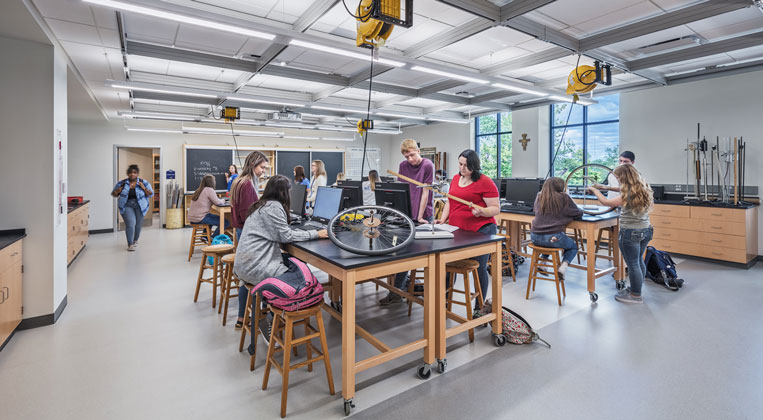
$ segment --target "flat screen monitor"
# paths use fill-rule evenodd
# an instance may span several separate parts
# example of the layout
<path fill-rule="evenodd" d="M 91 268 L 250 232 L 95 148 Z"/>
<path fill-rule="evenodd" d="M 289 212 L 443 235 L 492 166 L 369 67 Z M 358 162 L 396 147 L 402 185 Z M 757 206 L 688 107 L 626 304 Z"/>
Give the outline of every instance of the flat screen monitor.
<path fill-rule="evenodd" d="M 395 177 L 389 176 L 380 176 L 380 180 L 383 182 L 393 182 L 395 181 Z"/>
<path fill-rule="evenodd" d="M 387 189 L 381 189 L 377 187 L 375 193 L 376 205 L 392 208 L 399 211 L 408 216 L 411 217 L 410 191 L 407 189 L 403 190 Z"/>
<path fill-rule="evenodd" d="M 319 187 L 316 197 L 312 217 L 315 220 L 322 223 L 327 223 L 339 212 L 342 199 L 343 190 L 338 188 L 324 187 Z"/>
<path fill-rule="evenodd" d="M 393 190 L 402 190 L 409 191 L 410 185 L 409 183 L 401 182 L 376 182 L 376 189 Z"/>
<path fill-rule="evenodd" d="M 497 178 L 499 179 L 492 179 L 495 184 L 499 192 L 499 197 L 505 197 L 506 193 L 506 184 L 505 179 Z"/>
<path fill-rule="evenodd" d="M 296 184 L 291 187 L 290 192 L 290 213 L 300 216 L 304 216 L 305 212 L 307 193 L 307 189 L 304 185 Z"/>
<path fill-rule="evenodd" d="M 363 205 L 362 195 L 361 188 L 352 186 L 342 186 L 342 201 L 341 208 L 342 210 Z"/>
<path fill-rule="evenodd" d="M 342 181 L 337 181 L 337 186 L 340 187 L 346 187 L 344 186 L 351 187 L 362 188 L 362 181 L 344 180 L 340 180 Z"/>
<path fill-rule="evenodd" d="M 518 178 L 512 178 L 504 180 L 506 190 L 505 199 L 510 202 L 524 204 L 532 206 L 538 193 L 539 193 L 543 182 L 543 180 L 535 178 L 528 179 Z"/>

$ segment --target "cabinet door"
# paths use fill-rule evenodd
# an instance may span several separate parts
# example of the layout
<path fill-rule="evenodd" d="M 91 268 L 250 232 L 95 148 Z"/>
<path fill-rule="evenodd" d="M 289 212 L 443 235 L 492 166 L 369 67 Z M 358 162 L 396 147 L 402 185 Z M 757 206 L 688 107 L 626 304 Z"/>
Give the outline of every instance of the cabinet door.
<path fill-rule="evenodd" d="M 21 263 L 18 262 L 0 272 L 0 303 L 0 343 L 4 342 L 20 322 L 22 317 L 21 313 L 22 299 Z"/>

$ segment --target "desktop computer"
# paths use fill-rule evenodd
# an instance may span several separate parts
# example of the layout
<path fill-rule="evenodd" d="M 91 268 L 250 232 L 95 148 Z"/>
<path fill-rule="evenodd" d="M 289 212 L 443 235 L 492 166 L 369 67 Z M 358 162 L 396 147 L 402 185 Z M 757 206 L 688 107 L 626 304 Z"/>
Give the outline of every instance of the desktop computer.
<path fill-rule="evenodd" d="M 307 189 L 301 184 L 296 184 L 298 185 L 293 185 L 290 189 L 290 212 L 293 218 L 300 218 L 305 216 L 306 208 Z"/>
<path fill-rule="evenodd" d="M 377 205 L 392 208 L 401 212 L 411 218 L 411 208 L 410 193 L 409 189 L 380 189 L 377 183 L 377 187 L 375 191 L 375 196 Z"/>
<path fill-rule="evenodd" d="M 362 192 L 360 187 L 350 186 L 342 186 L 338 188 L 342 189 L 342 202 L 340 207 L 342 211 L 343 210 L 354 207 L 362 206 L 363 204 Z"/>
<path fill-rule="evenodd" d="M 325 229 L 332 218 L 339 213 L 342 200 L 343 189 L 328 187 L 319 187 L 317 192 L 312 215 L 311 220 L 299 229 L 308 230 Z"/>

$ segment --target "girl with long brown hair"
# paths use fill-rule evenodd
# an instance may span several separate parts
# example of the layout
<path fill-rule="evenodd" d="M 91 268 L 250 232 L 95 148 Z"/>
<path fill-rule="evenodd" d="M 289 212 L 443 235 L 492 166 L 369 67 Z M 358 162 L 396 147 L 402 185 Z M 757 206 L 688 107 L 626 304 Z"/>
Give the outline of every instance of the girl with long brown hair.
<path fill-rule="evenodd" d="M 642 303 L 641 291 L 646 271 L 645 264 L 642 257 L 653 235 L 653 228 L 650 223 L 649 215 L 653 209 L 653 191 L 633 165 L 624 164 L 615 168 L 613 172 L 619 183 L 621 195 L 610 199 L 606 198 L 599 190 L 593 187 L 587 189 L 595 194 L 601 203 L 606 206 L 622 207 L 620 215 L 620 228 L 618 240 L 619 248 L 628 267 L 628 274 L 630 287 L 620 291 L 614 298 L 619 301 L 625 303 Z"/>
<path fill-rule="evenodd" d="M 247 216 L 249 207 L 258 200 L 257 191 L 258 181 L 268 167 L 268 159 L 261 151 L 254 151 L 247 156 L 245 163 L 240 175 L 235 179 L 231 187 L 230 195 L 231 207 L 231 213 L 233 225 L 236 229 L 236 235 L 240 236 Z"/>
<path fill-rule="evenodd" d="M 213 237 L 218 234 L 218 228 L 220 224 L 220 220 L 219 215 L 209 213 L 212 205 L 223 205 L 225 202 L 216 195 L 215 191 L 216 183 L 214 175 L 207 174 L 202 179 L 199 186 L 194 193 L 191 200 L 188 211 L 188 218 L 191 223 L 207 224 L 214 226 L 212 234 Z M 227 228 L 227 221 L 225 221 L 225 228 Z"/>
<path fill-rule="evenodd" d="M 577 253 L 577 246 L 574 240 L 566 236 L 566 226 L 574 219 L 582 216 L 583 212 L 574 202 L 571 197 L 567 194 L 565 181 L 557 177 L 552 177 L 545 181 L 540 193 L 536 197 L 534 208 L 535 217 L 531 225 L 531 240 L 536 245 L 544 247 L 563 249 L 563 258 L 558 270 L 560 278 L 564 279 L 567 268 Z"/>
<path fill-rule="evenodd" d="M 306 200 L 311 207 L 313 205 L 316 198 L 319 187 L 327 185 L 327 174 L 325 170 L 325 166 L 323 161 L 319 160 L 314 160 L 311 164 L 311 170 L 312 176 L 311 178 L 309 195 Z"/>
<path fill-rule="evenodd" d="M 309 193 L 310 185 L 310 181 L 306 178 L 304 167 L 300 165 L 294 167 L 293 174 L 294 172 L 294 182 L 295 186 L 298 185 L 302 185 Z"/>

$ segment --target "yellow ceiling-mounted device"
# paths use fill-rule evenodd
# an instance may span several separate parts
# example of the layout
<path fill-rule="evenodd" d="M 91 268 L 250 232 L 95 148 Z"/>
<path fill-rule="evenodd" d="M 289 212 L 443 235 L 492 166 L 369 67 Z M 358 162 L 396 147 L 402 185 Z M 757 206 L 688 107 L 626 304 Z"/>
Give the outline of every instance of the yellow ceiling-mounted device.
<path fill-rule="evenodd" d="M 373 129 L 374 127 L 373 120 L 370 120 L 362 119 L 357 122 L 357 132 L 362 135 L 367 131 Z"/>
<path fill-rule="evenodd" d="M 399 26 L 408 27 L 412 26 L 413 10 L 413 0 L 361 0 L 356 11 L 356 28 L 357 32 L 356 45 L 360 47 L 371 48 L 377 48 L 384 45 L 391 34 L 395 26 Z M 401 14 L 405 14 L 405 19 L 401 19 Z"/>
<path fill-rule="evenodd" d="M 593 66 L 585 65 L 579 66 L 572 70 L 568 77 L 568 85 L 566 91 L 567 95 L 573 95 L 574 102 L 577 102 L 579 98 L 578 95 L 588 93 L 594 90 L 599 83 L 607 86 L 611 85 L 611 65 L 604 65 L 597 60 Z"/>
<path fill-rule="evenodd" d="M 236 120 L 240 119 L 240 111 L 238 107 L 224 107 L 221 111 L 221 116 L 225 121 L 227 123 L 231 123 Z"/>

